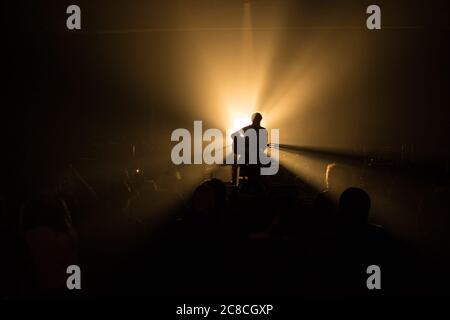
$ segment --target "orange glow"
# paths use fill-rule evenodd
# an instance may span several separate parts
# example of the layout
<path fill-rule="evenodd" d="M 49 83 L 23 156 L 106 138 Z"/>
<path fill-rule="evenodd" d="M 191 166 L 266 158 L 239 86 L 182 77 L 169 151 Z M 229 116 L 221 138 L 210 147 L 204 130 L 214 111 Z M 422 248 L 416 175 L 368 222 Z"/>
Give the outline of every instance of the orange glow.
<path fill-rule="evenodd" d="M 180 103 L 190 106 L 186 109 L 192 119 L 201 119 L 210 126 L 222 129 L 236 129 L 249 124 L 250 115 L 257 110 L 263 114 L 263 126 L 267 128 L 280 128 L 281 137 L 289 137 L 282 131 L 287 122 L 293 121 L 314 109 L 322 94 L 334 89 L 335 84 L 348 79 L 352 71 L 351 66 L 360 56 L 361 42 L 357 35 L 350 37 L 336 39 L 322 30 L 295 30 L 299 34 L 298 42 L 287 45 L 281 42 L 285 33 L 291 32 L 282 25 L 289 14 L 286 8 L 277 8 L 269 12 L 254 11 L 251 3 L 246 2 L 240 11 L 221 13 L 229 16 L 223 24 L 239 21 L 236 16 L 240 14 L 240 27 L 227 29 L 201 29 L 199 25 L 211 25 L 211 21 L 200 11 L 194 11 L 180 16 L 184 24 L 190 27 L 189 31 L 178 34 L 183 56 L 176 56 L 180 74 L 185 80 L 186 88 L 180 92 Z M 352 59 L 344 58 L 352 51 Z M 258 17 L 258 27 L 254 22 Z"/>

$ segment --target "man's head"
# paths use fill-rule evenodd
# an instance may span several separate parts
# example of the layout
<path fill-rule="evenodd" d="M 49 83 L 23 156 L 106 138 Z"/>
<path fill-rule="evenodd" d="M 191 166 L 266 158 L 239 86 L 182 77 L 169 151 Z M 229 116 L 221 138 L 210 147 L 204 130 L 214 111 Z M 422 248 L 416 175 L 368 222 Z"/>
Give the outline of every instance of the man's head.
<path fill-rule="evenodd" d="M 262 115 L 260 113 L 256 112 L 257 113 L 252 114 L 251 118 L 253 125 L 260 125 L 260 124 L 262 120 Z"/>

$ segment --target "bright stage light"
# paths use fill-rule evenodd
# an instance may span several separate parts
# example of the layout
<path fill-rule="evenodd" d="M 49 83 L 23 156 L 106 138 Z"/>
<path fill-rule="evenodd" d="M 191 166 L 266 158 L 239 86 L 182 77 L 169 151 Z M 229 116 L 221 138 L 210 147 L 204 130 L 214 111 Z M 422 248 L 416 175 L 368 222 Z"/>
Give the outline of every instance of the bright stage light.
<path fill-rule="evenodd" d="M 251 124 L 250 117 L 251 116 L 246 116 L 248 117 L 238 117 L 233 119 L 233 123 L 231 128 L 229 128 L 232 133 L 233 133 L 250 124 Z"/>
<path fill-rule="evenodd" d="M 238 131 L 244 127 L 250 125 L 251 123 L 251 113 L 248 114 L 240 113 L 237 116 L 234 112 L 234 116 L 230 115 L 230 119 L 225 129 L 228 131 L 228 135 L 226 139 L 228 145 L 233 143 L 233 141 L 230 135 Z"/>
<path fill-rule="evenodd" d="M 290 6 L 274 6 L 269 9 L 246 2 L 241 10 L 220 12 L 222 19 L 216 21 L 204 10 L 192 10 L 189 15 L 181 15 L 176 23 L 183 26 L 181 32 L 167 33 L 174 48 L 173 55 L 168 55 L 168 75 L 175 71 L 176 77 L 155 78 L 153 73 L 140 66 L 135 71 L 153 85 L 163 84 L 160 94 L 167 97 L 167 110 L 160 111 L 173 113 L 173 128 L 195 120 L 202 120 L 207 128 L 216 128 L 228 133 L 224 143 L 228 146 L 232 143 L 231 134 L 250 124 L 252 112 L 259 111 L 263 117 L 261 125 L 269 130 L 280 129 L 280 142 L 286 144 L 320 146 L 335 138 L 327 133 L 334 122 L 328 111 L 333 112 L 337 105 L 350 102 L 337 100 L 342 83 L 350 83 L 353 76 L 359 76 L 358 65 L 365 61 L 364 33 L 350 31 L 350 37 L 343 35 L 348 29 L 304 28 L 300 22 L 298 28 L 292 26 L 290 20 Z M 307 178 L 320 188 L 322 180 L 321 174 L 325 164 L 305 166 L 298 165 L 298 157 L 283 154 L 288 168 L 296 173 Z M 142 43 L 136 45 L 137 52 L 142 52 Z M 327 21 L 328 26 L 334 21 Z M 139 76 L 132 74 L 133 79 Z"/>

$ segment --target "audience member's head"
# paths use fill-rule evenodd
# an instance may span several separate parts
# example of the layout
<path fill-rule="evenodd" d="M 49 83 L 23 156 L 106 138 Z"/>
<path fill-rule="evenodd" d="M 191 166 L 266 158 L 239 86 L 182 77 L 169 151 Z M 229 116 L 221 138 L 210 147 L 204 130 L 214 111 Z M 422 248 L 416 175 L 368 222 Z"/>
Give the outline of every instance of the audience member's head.
<path fill-rule="evenodd" d="M 368 221 L 368 217 L 371 204 L 370 196 L 363 190 L 359 188 L 352 187 L 345 190 L 340 197 L 339 203 L 338 214 L 339 223 L 345 228 L 360 227 L 367 225 Z"/>
<path fill-rule="evenodd" d="M 347 169 L 342 165 L 334 163 L 331 163 L 327 165 L 325 176 L 326 189 L 332 193 L 338 195 L 342 193 L 351 183 L 351 177 Z"/>

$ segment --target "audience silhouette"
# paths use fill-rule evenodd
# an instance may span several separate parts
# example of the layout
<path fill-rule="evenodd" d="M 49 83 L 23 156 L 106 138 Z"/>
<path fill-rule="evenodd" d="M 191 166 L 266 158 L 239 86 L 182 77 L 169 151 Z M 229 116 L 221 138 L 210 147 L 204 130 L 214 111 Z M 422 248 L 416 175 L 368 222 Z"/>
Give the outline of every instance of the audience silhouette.
<path fill-rule="evenodd" d="M 351 170 L 339 163 L 330 163 L 325 170 L 325 189 L 320 193 L 299 177 L 281 171 L 284 186 L 273 184 L 264 179 L 242 179 L 237 186 L 213 177 L 200 183 L 191 193 L 181 192 L 182 188 L 168 188 L 160 184 L 165 178 L 157 173 L 115 174 L 91 185 L 73 167 L 69 169 L 64 182 L 55 194 L 38 195 L 32 194 L 20 200 L 16 209 L 1 198 L 2 244 L 9 243 L 1 271 L 12 276 L 4 284 L 8 287 L 0 293 L 5 296 L 40 295 L 50 291 L 57 295 L 65 288 L 67 265 L 80 264 L 87 283 L 82 293 L 88 296 L 116 296 L 124 293 L 139 296 L 143 293 L 165 298 L 188 297 L 272 297 L 277 298 L 358 296 L 367 291 L 365 283 L 367 266 L 375 264 L 386 270 L 385 281 L 399 282 L 399 261 L 411 261 L 413 253 L 404 249 L 384 228 L 373 223 L 372 201 L 367 191 L 355 186 Z M 428 206 L 430 197 L 443 200 L 448 191 L 448 185 L 441 183 L 421 202 Z M 179 185 L 192 183 L 176 170 L 164 172 L 170 180 L 176 176 Z M 388 283 L 383 286 L 384 290 L 400 290 Z"/>

